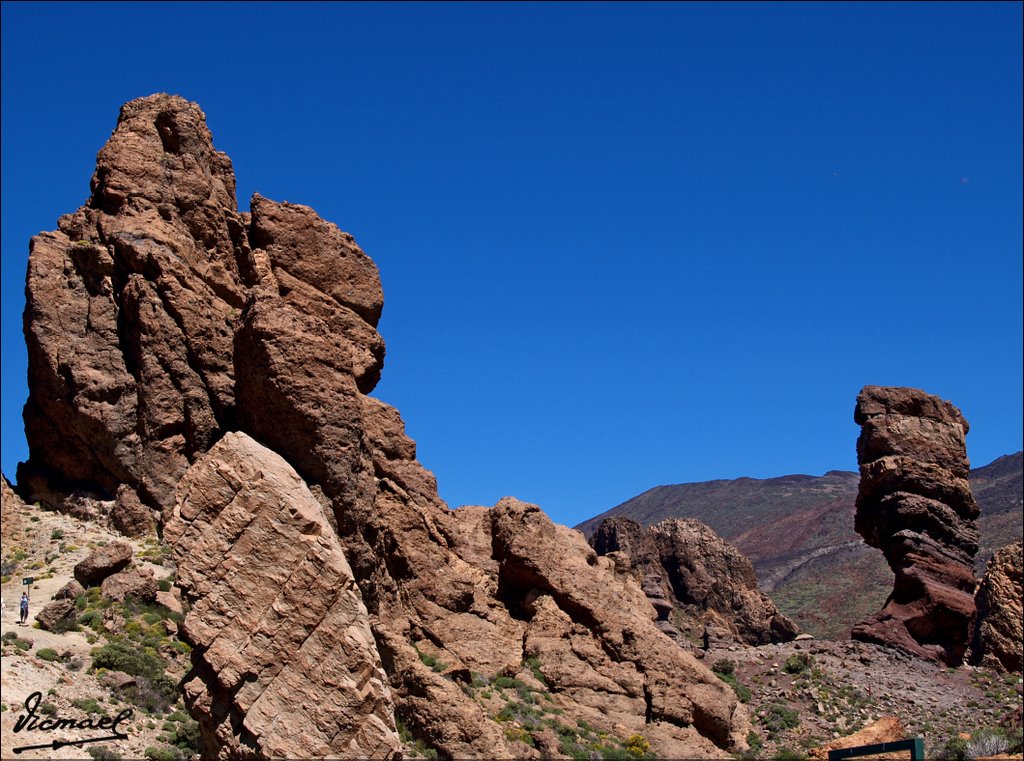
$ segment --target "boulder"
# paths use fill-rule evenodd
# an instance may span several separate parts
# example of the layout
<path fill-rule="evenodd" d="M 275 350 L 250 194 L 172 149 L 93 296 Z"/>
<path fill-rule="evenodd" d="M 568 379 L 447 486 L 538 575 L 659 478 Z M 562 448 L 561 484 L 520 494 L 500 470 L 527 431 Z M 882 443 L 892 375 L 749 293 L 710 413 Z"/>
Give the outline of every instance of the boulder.
<path fill-rule="evenodd" d="M 862 427 L 857 446 L 861 477 L 856 504 L 855 527 L 868 544 L 882 550 L 895 575 L 893 591 L 881 612 L 852 628 L 852 638 L 894 646 L 914 655 L 953 666 L 961 664 L 967 649 L 970 626 L 975 614 L 973 560 L 978 544 L 978 508 L 967 481 L 969 470 L 965 437 L 970 428 L 960 412 L 950 403 L 916 389 L 868 386 L 859 393 L 854 420 Z"/>
<path fill-rule="evenodd" d="M 362 600 L 341 546 L 322 507 L 291 467 L 280 457 L 242 433 L 229 433 L 185 473 L 164 537 L 173 547 L 178 566 L 177 583 L 191 606 L 180 633 L 192 647 L 193 669 L 184 681 L 186 701 L 200 723 L 204 758 L 256 753 L 264 757 L 300 758 L 347 757 L 392 758 L 399 747 L 391 695 Z"/>
<path fill-rule="evenodd" d="M 74 578 L 85 588 L 98 585 L 106 578 L 126 568 L 131 561 L 133 553 L 131 546 L 122 542 L 113 542 L 103 547 L 97 548 L 84 559 L 75 565 L 73 570 Z"/>
<path fill-rule="evenodd" d="M 151 570 L 131 567 L 107 577 L 101 584 L 101 594 L 107 599 L 120 602 L 130 599 L 139 602 L 151 602 L 155 600 L 158 590 L 157 583 Z"/>
<path fill-rule="evenodd" d="M 137 685 L 137 678 L 121 671 L 106 671 L 100 679 L 100 683 L 104 686 L 112 690 L 121 690 Z"/>
<path fill-rule="evenodd" d="M 171 592 L 166 592 L 158 590 L 155 595 L 154 600 L 157 604 L 168 609 L 173 613 L 179 614 L 183 614 L 184 610 L 180 600 L 176 595 Z"/>
<path fill-rule="evenodd" d="M 76 580 L 72 579 L 63 586 L 53 595 L 52 599 L 56 600 L 60 599 L 77 600 L 78 596 L 85 593 L 84 587 Z"/>
<path fill-rule="evenodd" d="M 66 624 L 74 620 L 78 614 L 74 601 L 69 599 L 56 599 L 47 604 L 34 616 L 42 629 L 49 631 L 59 628 L 62 624 Z"/>

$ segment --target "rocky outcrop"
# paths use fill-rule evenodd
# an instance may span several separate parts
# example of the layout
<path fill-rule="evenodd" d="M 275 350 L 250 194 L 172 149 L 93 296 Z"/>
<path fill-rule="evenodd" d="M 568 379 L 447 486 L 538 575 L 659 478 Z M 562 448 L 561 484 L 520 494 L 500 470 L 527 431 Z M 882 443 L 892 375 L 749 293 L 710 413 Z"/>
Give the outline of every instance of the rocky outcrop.
<path fill-rule="evenodd" d="M 965 438 L 970 427 L 959 411 L 950 403 L 915 389 L 867 386 L 858 395 L 854 419 L 863 429 L 856 445 L 861 476 L 856 505 L 855 527 L 868 544 L 882 550 L 895 576 L 893 591 L 880 613 L 853 628 L 853 638 L 890 645 L 920 657 L 952 665 L 961 664 L 967 647 L 970 624 L 975 614 L 973 562 L 979 537 L 975 524 L 979 511 L 967 481 L 969 470 Z"/>
<path fill-rule="evenodd" d="M 760 591 L 752 564 L 732 545 L 719 537 L 706 525 L 696 520 L 668 519 L 646 529 L 628 518 L 612 517 L 601 521 L 590 542 L 597 552 L 621 562 L 616 556 L 623 555 L 655 611 L 663 629 L 681 626 L 692 634 L 700 634 L 704 627 L 709 626 L 740 642 L 755 644 L 789 641 L 800 632 L 795 624 L 778 610 L 769 598 Z"/>
<path fill-rule="evenodd" d="M 258 756 L 276 758 L 393 757 L 399 747 L 391 695 L 369 626 L 368 616 L 342 549 L 322 507 L 291 467 L 281 458 L 242 433 L 230 433 L 186 472 L 164 537 L 174 546 L 179 586 L 192 606 L 184 621 L 181 634 L 193 647 L 193 669 L 184 682 L 186 699 L 201 725 L 204 757 Z"/>
<path fill-rule="evenodd" d="M 84 587 L 88 587 L 98 585 L 108 577 L 126 568 L 131 561 L 133 553 L 131 546 L 122 542 L 113 542 L 105 546 L 95 549 L 84 559 L 75 565 L 73 571 L 75 580 Z"/>
<path fill-rule="evenodd" d="M 6 476 L 0 475 L 0 533 L 5 541 L 15 536 L 21 526 L 19 515 L 24 507 L 22 500 L 18 497 Z"/>
<path fill-rule="evenodd" d="M 162 94 L 129 103 L 99 161 L 89 204 L 59 222 L 60 230 L 33 238 L 26 312 L 32 392 L 25 411 L 32 457 L 19 474 L 19 486 L 59 505 L 71 489 L 99 491 L 112 504 L 110 521 L 127 533 L 146 531 L 147 510 L 155 510 L 180 564 L 176 582 L 190 608 L 181 631 L 195 648 L 185 694 L 210 756 L 390 756 L 396 753 L 396 717 L 422 743 L 446 757 L 535 757 L 538 751 L 467 688 L 475 678 L 544 679 L 548 696 L 568 721 L 583 720 L 615 736 L 642 733 L 661 756 L 715 756 L 744 748 L 748 716 L 727 685 L 660 633 L 640 585 L 595 554 L 577 533 L 554 526 L 537 508 L 508 499 L 495 508 L 447 509 L 394 408 L 368 396 L 381 374 L 385 348 L 376 328 L 383 301 L 377 268 L 348 235 L 307 207 L 254 196 L 248 215 L 236 212 L 230 162 L 213 147 L 199 107 Z"/>
<path fill-rule="evenodd" d="M 215 150 L 201 109 L 176 96 L 156 95 L 125 104 L 113 134 L 98 155 L 90 199 L 76 212 L 60 218 L 57 231 L 42 233 L 31 240 L 24 321 L 28 346 L 30 396 L 23 412 L 31 457 L 18 471 L 19 489 L 34 499 L 52 500 L 53 489 L 88 488 L 111 499 L 122 485 L 130 486 L 149 507 L 168 509 L 184 469 L 234 421 L 234 387 L 231 348 L 234 321 L 243 306 L 251 267 L 243 219 L 237 210 L 234 175 L 228 158 Z"/>
<path fill-rule="evenodd" d="M 972 641 L 971 661 L 986 667 L 1020 674 L 1024 668 L 1024 607 L 1022 587 L 1022 569 L 1024 565 L 1024 545 L 1019 541 L 1000 549 L 989 562 L 976 595 L 978 614 Z"/>

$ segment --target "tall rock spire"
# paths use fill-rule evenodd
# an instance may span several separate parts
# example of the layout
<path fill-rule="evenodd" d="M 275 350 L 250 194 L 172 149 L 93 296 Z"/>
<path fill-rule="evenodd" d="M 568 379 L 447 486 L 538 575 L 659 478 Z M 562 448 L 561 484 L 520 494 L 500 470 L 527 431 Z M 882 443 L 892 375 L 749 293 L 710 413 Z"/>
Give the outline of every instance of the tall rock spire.
<path fill-rule="evenodd" d="M 969 467 L 965 438 L 970 427 L 958 409 L 948 402 L 912 388 L 867 386 L 858 395 L 854 419 L 862 428 L 857 447 L 861 478 L 856 505 L 855 527 L 868 544 L 882 550 L 895 575 L 894 589 L 880 613 L 852 628 L 852 638 L 895 646 L 915 655 L 951 665 L 960 665 L 967 649 L 970 626 L 975 614 L 973 560 L 978 544 L 977 519 L 979 512 L 968 482 Z"/>

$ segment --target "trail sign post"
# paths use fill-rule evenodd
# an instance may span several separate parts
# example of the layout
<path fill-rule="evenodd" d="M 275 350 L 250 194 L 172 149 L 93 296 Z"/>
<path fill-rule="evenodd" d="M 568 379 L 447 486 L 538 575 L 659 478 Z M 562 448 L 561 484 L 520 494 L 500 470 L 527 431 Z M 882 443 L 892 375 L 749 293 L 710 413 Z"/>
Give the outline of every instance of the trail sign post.
<path fill-rule="evenodd" d="M 23 579 L 23 585 L 27 586 L 31 586 L 34 582 L 34 577 L 26 577 L 24 578 Z"/>

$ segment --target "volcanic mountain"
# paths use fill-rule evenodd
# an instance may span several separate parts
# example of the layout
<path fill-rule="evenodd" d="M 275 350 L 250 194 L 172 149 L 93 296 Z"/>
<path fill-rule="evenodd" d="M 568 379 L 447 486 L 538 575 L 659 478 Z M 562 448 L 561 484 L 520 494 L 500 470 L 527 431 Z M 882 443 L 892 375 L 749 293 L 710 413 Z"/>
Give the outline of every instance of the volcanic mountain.
<path fill-rule="evenodd" d="M 605 517 L 620 516 L 649 527 L 667 518 L 697 519 L 734 544 L 752 561 L 762 590 L 771 596 L 781 611 L 806 631 L 821 637 L 846 638 L 852 625 L 879 609 L 892 587 L 892 575 L 883 557 L 864 544 L 853 528 L 859 475 L 848 471 L 829 471 L 823 476 L 791 475 L 767 479 L 741 478 L 655 487 L 575 526 L 589 537 Z M 1022 491 L 1024 487 L 1024 454 L 1017 452 L 970 471 L 970 485 L 982 512 L 978 521 L 980 537 L 976 571 L 979 575 L 996 550 L 1022 537 Z"/>

